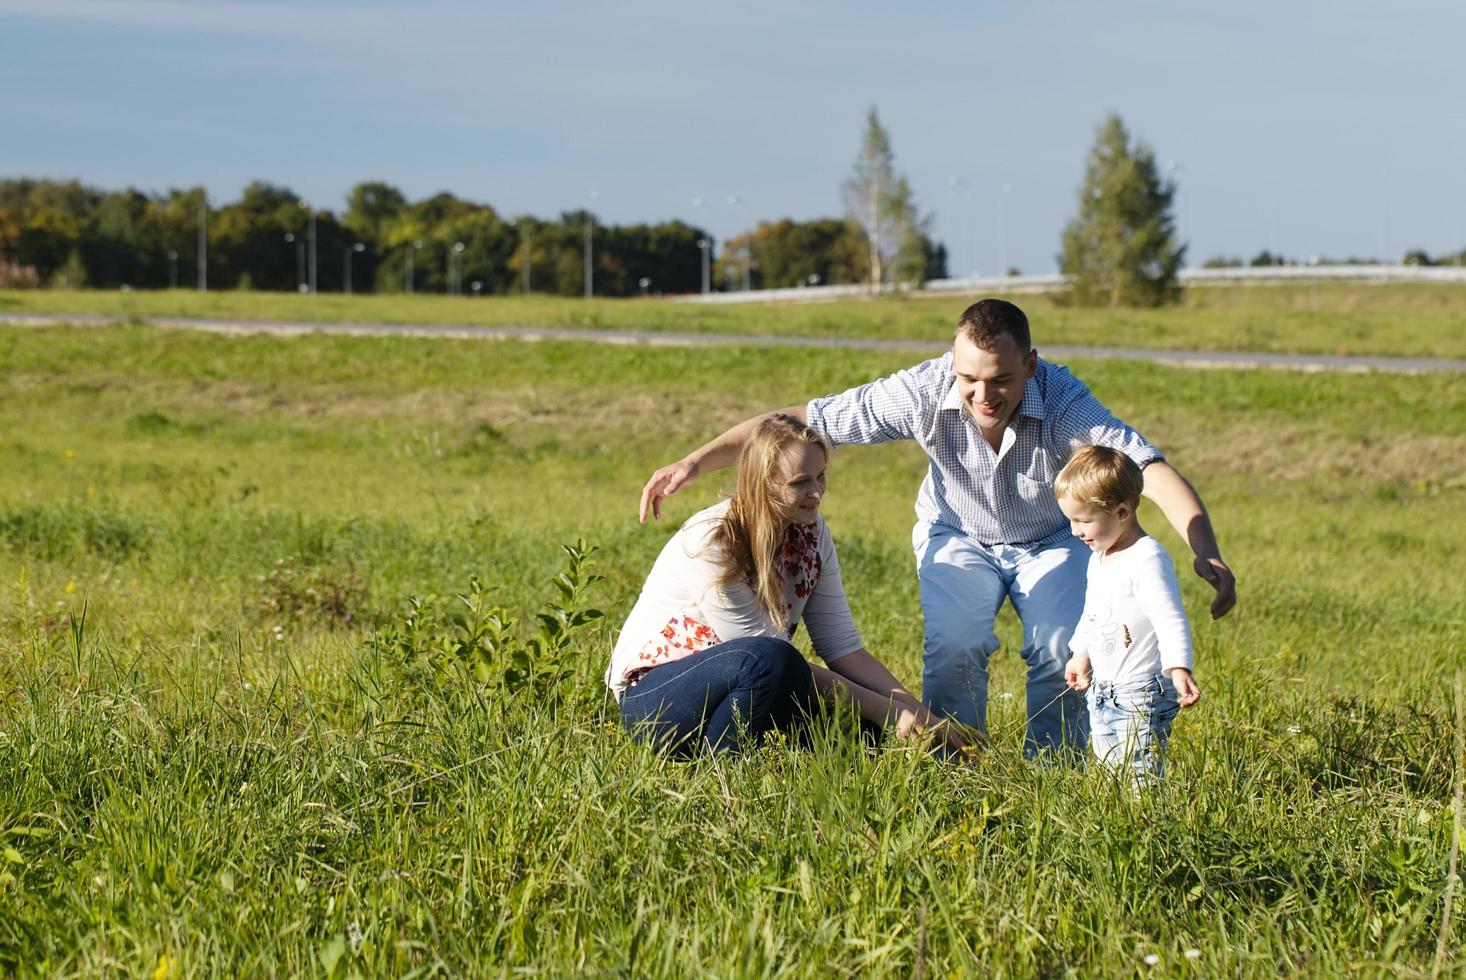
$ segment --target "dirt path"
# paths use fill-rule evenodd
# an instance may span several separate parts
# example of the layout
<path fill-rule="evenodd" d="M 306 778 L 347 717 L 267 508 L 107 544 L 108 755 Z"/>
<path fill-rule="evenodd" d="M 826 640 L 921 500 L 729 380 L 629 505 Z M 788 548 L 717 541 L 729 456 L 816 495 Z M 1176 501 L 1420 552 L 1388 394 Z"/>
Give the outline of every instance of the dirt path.
<path fill-rule="evenodd" d="M 440 338 L 537 341 L 570 341 L 605 344 L 660 346 L 756 346 L 910 351 L 932 355 L 945 349 L 945 344 L 903 340 L 818 338 L 557 328 L 306 322 L 153 317 L 142 321 L 154 326 L 235 335 L 258 334 L 288 336 L 322 333 L 361 336 L 405 336 Z M 1274 369 L 1313 372 L 1466 373 L 1466 359 L 1349 356 L 1228 351 L 1193 351 L 1114 347 L 1046 346 L 1039 348 L 1046 358 L 1061 361 L 1076 359 L 1124 359 L 1195 368 Z M 0 315 L 0 325 L 40 327 L 66 324 L 100 328 L 128 322 L 108 316 Z"/>

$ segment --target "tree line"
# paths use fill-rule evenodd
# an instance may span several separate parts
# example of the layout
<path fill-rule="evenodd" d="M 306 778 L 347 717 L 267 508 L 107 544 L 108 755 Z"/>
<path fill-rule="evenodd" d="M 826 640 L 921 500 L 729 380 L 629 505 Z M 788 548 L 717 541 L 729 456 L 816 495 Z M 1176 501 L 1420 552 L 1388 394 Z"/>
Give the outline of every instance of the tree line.
<path fill-rule="evenodd" d="M 865 282 L 871 266 L 864 231 L 847 218 L 765 222 L 720 244 L 704 229 L 677 220 L 655 224 L 606 225 L 586 210 L 568 211 L 554 219 L 505 215 L 491 206 L 442 193 L 414 202 L 390 184 L 369 181 L 352 188 L 342 213 L 312 207 L 288 188 L 264 182 L 250 183 L 237 201 L 210 203 L 202 187 L 152 194 L 132 188 L 110 192 L 72 181 L 0 179 L 0 288 L 34 287 L 158 289 L 176 287 L 302 291 L 407 292 L 629 296 L 644 293 L 692 293 L 702 290 L 705 248 L 709 288 L 715 290 Z M 922 236 L 920 276 L 945 276 L 945 248 Z"/>
<path fill-rule="evenodd" d="M 620 296 L 852 283 L 919 285 L 925 279 L 946 277 L 946 249 L 929 235 L 931 217 L 920 215 L 906 178 L 895 170 L 890 139 L 872 106 L 851 177 L 841 186 L 848 210 L 844 218 L 766 221 L 719 244 L 707 230 L 680 222 L 607 226 L 586 210 L 565 211 L 557 219 L 504 215 L 491 206 L 443 192 L 414 203 L 389 183 L 364 182 L 351 189 L 342 213 L 313 207 L 286 187 L 260 181 L 249 184 L 238 200 L 216 206 L 201 187 L 153 194 L 133 188 L 109 192 L 71 181 L 0 179 L 0 287 L 157 288 L 186 287 L 290 291 L 411 292 Z"/>
<path fill-rule="evenodd" d="M 875 290 L 946 277 L 947 249 L 930 235 L 932 217 L 920 211 L 906 177 L 897 170 L 890 137 L 871 106 L 851 170 L 841 187 L 845 215 L 804 221 L 767 220 L 720 243 L 705 229 L 679 221 L 607 226 L 586 210 L 567 211 L 553 219 L 508 214 L 446 192 L 413 202 L 389 183 L 365 182 L 351 189 L 342 213 L 312 207 L 287 187 L 256 181 L 236 201 L 215 205 L 200 187 L 154 194 L 138 190 L 104 191 L 73 181 L 0 179 L 0 287 L 157 288 L 193 286 L 230 289 L 624 296 L 861 283 Z M 1112 113 L 1098 126 L 1086 162 L 1075 214 L 1063 231 L 1058 261 L 1070 284 L 1061 299 L 1084 305 L 1153 306 L 1177 301 L 1186 245 L 1179 240 L 1173 208 L 1176 190 L 1172 167 L 1159 168 L 1154 153 Z M 1433 257 L 1415 249 L 1404 258 L 1408 264 L 1462 263 L 1461 255 Z M 1284 264 L 1293 261 L 1263 251 L 1251 264 Z M 1221 256 L 1207 265 L 1241 264 Z"/>

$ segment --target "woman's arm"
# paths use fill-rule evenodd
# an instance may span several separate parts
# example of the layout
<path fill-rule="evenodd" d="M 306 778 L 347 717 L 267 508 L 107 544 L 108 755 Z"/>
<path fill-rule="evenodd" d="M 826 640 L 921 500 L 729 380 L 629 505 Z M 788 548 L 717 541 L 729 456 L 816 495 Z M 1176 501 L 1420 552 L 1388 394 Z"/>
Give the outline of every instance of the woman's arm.
<path fill-rule="evenodd" d="M 862 648 L 835 660 L 829 665 L 830 669 L 865 689 L 916 709 L 922 708 L 918 699 L 907 690 L 882 663 L 866 650 Z"/>
<path fill-rule="evenodd" d="M 817 692 L 825 700 L 836 704 L 847 703 L 853 704 L 862 718 L 886 729 L 892 729 L 898 738 L 909 739 L 931 736 L 938 738 L 951 749 L 958 752 L 966 752 L 981 745 L 965 738 L 955 725 L 933 715 L 896 683 L 899 694 L 889 691 L 882 693 L 870 689 L 828 668 L 812 664 L 810 668 Z M 837 666 L 849 657 L 835 661 Z"/>
<path fill-rule="evenodd" d="M 675 463 L 665 466 L 654 472 L 643 488 L 639 509 L 639 521 L 644 524 L 649 514 L 659 520 L 661 516 L 661 504 L 664 499 L 696 480 L 702 472 L 725 468 L 736 463 L 743 445 L 761 421 L 775 411 L 745 420 L 706 443 Z M 802 421 L 806 420 L 806 404 L 776 410 L 776 412 L 793 415 Z"/>

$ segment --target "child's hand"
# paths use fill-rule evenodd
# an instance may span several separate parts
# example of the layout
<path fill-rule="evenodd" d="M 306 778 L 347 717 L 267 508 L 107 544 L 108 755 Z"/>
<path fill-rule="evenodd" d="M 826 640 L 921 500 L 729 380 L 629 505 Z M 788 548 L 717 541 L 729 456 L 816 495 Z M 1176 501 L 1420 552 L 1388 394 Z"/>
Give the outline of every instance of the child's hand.
<path fill-rule="evenodd" d="M 1201 699 L 1202 693 L 1192 676 L 1190 670 L 1183 668 L 1175 668 L 1168 672 L 1177 693 L 1179 702 L 1182 708 L 1190 707 Z"/>
<path fill-rule="evenodd" d="M 1065 666 L 1065 680 L 1069 687 L 1078 692 L 1085 692 L 1090 685 L 1092 672 L 1090 660 L 1087 656 L 1073 655 Z"/>

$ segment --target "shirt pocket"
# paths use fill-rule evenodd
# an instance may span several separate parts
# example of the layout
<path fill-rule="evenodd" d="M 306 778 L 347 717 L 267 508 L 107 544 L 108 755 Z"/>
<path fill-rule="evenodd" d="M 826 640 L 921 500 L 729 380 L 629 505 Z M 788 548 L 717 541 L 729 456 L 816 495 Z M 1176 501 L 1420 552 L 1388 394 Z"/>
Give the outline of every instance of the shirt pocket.
<path fill-rule="evenodd" d="M 1061 465 L 1050 452 L 1040 446 L 1034 448 L 1028 460 L 1028 464 L 1022 474 L 1032 481 L 1051 487 Z"/>
<path fill-rule="evenodd" d="M 1057 506 L 1054 499 L 1051 479 L 1039 480 L 1021 473 L 1016 476 L 1016 484 L 1019 498 L 1026 503 L 1040 505 L 1047 503 Z"/>

